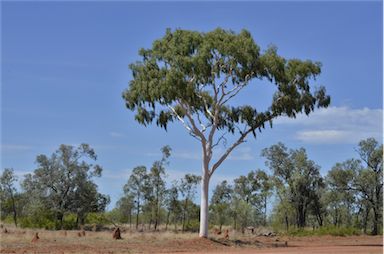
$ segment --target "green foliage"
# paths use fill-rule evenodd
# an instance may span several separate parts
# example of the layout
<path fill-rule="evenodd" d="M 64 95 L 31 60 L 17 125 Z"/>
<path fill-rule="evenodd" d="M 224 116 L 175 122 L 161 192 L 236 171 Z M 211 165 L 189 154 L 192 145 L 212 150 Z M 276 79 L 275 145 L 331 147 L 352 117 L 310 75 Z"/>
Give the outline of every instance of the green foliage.
<path fill-rule="evenodd" d="M 87 224 L 92 224 L 101 225 L 110 224 L 110 221 L 106 218 L 108 217 L 110 217 L 114 218 L 113 214 L 113 210 L 112 212 L 108 212 L 102 213 L 101 212 L 95 213 L 96 212 L 88 213 L 85 220 L 86 225 Z"/>
<path fill-rule="evenodd" d="M 328 226 L 324 226 L 326 227 L 321 227 L 317 229 L 313 230 L 314 229 L 297 229 L 289 230 L 287 234 L 291 236 L 320 236 L 324 235 L 339 236 L 344 236 L 359 235 L 361 234 L 361 230 L 351 227 L 344 227 Z"/>
<path fill-rule="evenodd" d="M 199 220 L 197 219 L 192 219 L 194 220 L 190 220 L 185 226 L 185 231 L 194 232 L 198 232 L 199 230 Z"/>
<path fill-rule="evenodd" d="M 68 230 L 77 229 L 78 225 L 77 222 L 77 218 L 76 214 L 70 213 L 71 214 L 66 214 L 63 219 L 63 223 L 62 228 L 66 230 Z M 59 226 L 57 223 L 56 228 L 60 228 L 60 224 Z"/>
<path fill-rule="evenodd" d="M 227 88 L 226 83 L 231 81 L 234 91 L 229 92 L 231 88 L 224 92 L 220 105 L 219 126 L 232 132 L 238 131 L 233 124 L 245 123 L 253 129 L 264 127 L 264 123 L 270 121 L 277 116 L 283 114 L 293 117 L 298 113 L 303 111 L 307 114 L 314 110 L 315 105 L 319 107 L 329 106 L 330 98 L 326 95 L 323 87 L 311 93 L 308 80 L 319 75 L 321 71 L 321 64 L 295 59 L 288 60 L 278 55 L 276 47 L 271 47 L 262 53 L 249 32 L 244 29 L 238 34 L 218 28 L 210 32 L 204 33 L 178 29 L 172 32 L 169 28 L 164 37 L 154 42 L 151 49 L 141 49 L 139 53 L 143 60 L 129 65 L 133 75 L 129 88 L 122 94 L 129 110 L 136 110 L 136 120 L 140 123 L 146 125 L 155 120 L 157 125 L 166 129 L 168 123 L 185 116 L 185 104 L 189 107 L 191 112 L 199 112 L 207 116 L 206 108 L 216 107 L 216 99 L 212 92 L 215 86 L 225 80 L 223 89 Z M 267 112 L 258 112 L 250 106 L 228 107 L 223 106 L 230 98 L 233 92 L 245 86 L 253 79 L 267 79 L 276 84 L 278 91 L 274 94 L 273 103 Z M 176 103 L 174 110 L 162 107 Z"/>
<path fill-rule="evenodd" d="M 103 211 L 109 202 L 109 197 L 98 193 L 97 186 L 92 180 L 92 177 L 101 177 L 102 168 L 98 165 L 91 164 L 97 157 L 94 150 L 87 144 L 81 144 L 76 148 L 69 145 L 62 145 L 49 157 L 45 155 L 38 155 L 36 160 L 38 167 L 33 173 L 26 175 L 22 185 L 23 189 L 30 194 L 30 203 L 36 203 L 55 214 L 58 228 L 63 227 L 64 215 L 71 212 L 76 214 L 79 218 L 79 223 L 83 223 L 86 214 L 89 212 Z"/>
<path fill-rule="evenodd" d="M 322 223 L 322 209 L 320 201 L 322 192 L 318 190 L 325 187 L 323 179 L 320 174 L 320 167 L 311 160 L 308 159 L 305 149 L 303 148 L 295 150 L 288 150 L 281 142 L 276 145 L 274 145 L 269 148 L 263 149 L 262 154 L 267 160 L 266 164 L 273 172 L 275 188 L 280 200 L 287 200 L 292 203 L 296 214 L 296 225 L 299 227 L 305 227 L 307 215 L 312 205 L 313 210 L 319 221 L 320 227 Z"/>

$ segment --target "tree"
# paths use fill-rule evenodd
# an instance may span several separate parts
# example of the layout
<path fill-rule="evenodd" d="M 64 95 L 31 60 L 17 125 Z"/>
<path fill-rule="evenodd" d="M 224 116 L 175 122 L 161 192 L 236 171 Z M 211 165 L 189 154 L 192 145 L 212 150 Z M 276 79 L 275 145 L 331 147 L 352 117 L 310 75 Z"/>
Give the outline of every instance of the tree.
<path fill-rule="evenodd" d="M 373 138 L 368 138 L 368 139 L 360 141 L 357 151 L 359 155 L 361 160 L 366 164 L 365 169 L 359 172 L 358 176 L 355 183 L 356 189 L 362 193 L 367 201 L 372 205 L 373 214 L 374 216 L 372 234 L 376 236 L 379 232 L 379 227 L 382 223 L 383 209 L 383 145 L 378 143 L 378 141 Z M 373 189 L 371 192 L 367 191 L 366 187 L 370 187 Z"/>
<path fill-rule="evenodd" d="M 118 201 L 117 200 L 116 207 L 120 215 L 120 221 L 126 223 L 129 221 L 130 229 L 132 225 L 132 212 L 134 208 L 135 203 L 134 200 L 134 196 L 131 194 L 121 197 Z"/>
<path fill-rule="evenodd" d="M 225 180 L 216 186 L 216 187 L 213 192 L 213 194 L 211 200 L 211 207 L 210 207 L 213 213 L 213 216 L 215 220 L 219 225 L 219 230 L 221 231 L 222 230 L 222 226 L 227 220 L 230 214 L 230 208 L 233 190 L 226 180 Z"/>
<path fill-rule="evenodd" d="M 172 32 L 169 28 L 163 38 L 155 41 L 150 49 L 141 49 L 139 53 L 143 60 L 130 65 L 133 77 L 123 95 L 127 108 L 136 112 L 135 118 L 140 124 L 147 125 L 153 122 L 167 131 L 167 125 L 175 120 L 181 122 L 190 135 L 200 142 L 202 153 L 202 173 L 200 219 L 200 237 L 208 237 L 208 198 L 209 180 L 213 174 L 232 152 L 236 147 L 245 142 L 249 134 L 256 136 L 256 130 L 261 131 L 268 122 L 272 127 L 272 121 L 279 116 L 295 117 L 299 113 L 304 112 L 308 115 L 317 107 L 328 107 L 331 98 L 327 95 L 323 86 L 312 92 L 308 81 L 317 77 L 321 71 L 320 63 L 295 59 L 288 60 L 278 55 L 276 47 L 271 47 L 262 53 L 250 34 L 247 30 L 243 30 L 238 34 L 218 28 L 210 32 L 204 33 L 179 29 Z M 257 110 L 255 105 L 239 105 L 232 100 L 246 87 L 255 80 L 266 79 L 276 85 L 276 91 L 273 96 L 271 105 L 265 111 Z M 226 146 L 223 153 L 214 149 L 227 141 L 226 137 L 227 133 L 235 135 L 234 141 Z"/>
<path fill-rule="evenodd" d="M 182 178 L 180 184 L 179 188 L 181 195 L 184 199 L 182 209 L 182 231 L 184 232 L 186 224 L 189 220 L 190 215 L 189 204 L 192 202 L 196 192 L 196 185 L 201 181 L 201 177 L 191 174 L 186 174 L 183 179 Z M 187 225 L 189 224 L 188 222 Z"/>
<path fill-rule="evenodd" d="M 14 187 L 14 183 L 18 180 L 14 173 L 14 170 L 9 168 L 5 168 L 0 178 L 0 189 L 6 198 L 8 198 L 11 200 L 13 216 L 14 223 L 17 228 L 17 211 L 15 201 L 15 196 L 16 188 Z"/>
<path fill-rule="evenodd" d="M 181 210 L 180 203 L 178 199 L 179 193 L 179 189 L 177 185 L 177 181 L 173 182 L 171 187 L 167 190 L 166 191 L 166 197 L 165 201 L 167 210 L 166 227 L 166 231 L 168 229 L 168 225 L 170 221 L 170 217 L 172 213 L 173 220 L 175 227 L 175 231 L 176 229 L 176 224 L 179 216 L 177 215 L 181 214 Z"/>
<path fill-rule="evenodd" d="M 279 188 L 278 192 L 289 194 L 286 196 L 292 204 L 295 209 L 296 215 L 296 225 L 300 228 L 305 227 L 309 206 L 314 202 L 317 191 L 319 188 L 323 187 L 323 180 L 320 175 L 319 168 L 314 162 L 308 159 L 304 148 L 289 151 L 281 142 L 276 145 L 274 145 L 269 148 L 263 149 L 262 154 L 267 160 L 266 164 L 270 167 L 275 177 L 275 183 Z"/>
<path fill-rule="evenodd" d="M 154 211 L 155 220 L 154 229 L 156 230 L 159 223 L 160 217 L 160 211 L 163 201 L 166 189 L 165 188 L 165 180 L 163 179 L 165 176 L 165 170 L 164 166 L 168 163 L 167 159 L 169 158 L 171 150 L 170 146 L 165 146 L 161 149 L 162 153 L 162 159 L 154 162 L 152 166 L 148 175 L 148 179 L 150 187 L 150 192 L 152 192 L 153 200 L 153 205 L 151 206 Z"/>
<path fill-rule="evenodd" d="M 346 191 L 358 193 L 362 205 L 365 206 L 365 211 L 366 215 L 364 221 L 364 228 L 366 228 L 368 217 L 371 209 L 373 212 L 373 223 L 372 234 L 376 236 L 379 232 L 379 228 L 382 220 L 383 200 L 383 144 L 380 145 L 374 138 L 368 138 L 368 139 L 360 141 L 357 150 L 361 160 L 352 159 L 341 163 L 337 163 L 331 172 L 334 179 L 334 183 L 338 191 Z"/>
<path fill-rule="evenodd" d="M 72 193 L 70 198 L 72 202 L 69 208 L 73 212 L 77 215 L 77 226 L 84 225 L 86 216 L 88 213 L 95 212 L 103 212 L 108 204 L 110 203 L 110 199 L 108 195 L 103 195 L 97 191 L 97 185 L 91 181 L 81 178 L 78 183 L 78 188 Z"/>
<path fill-rule="evenodd" d="M 352 216 L 351 213 L 353 205 L 356 201 L 355 199 L 356 191 L 352 190 L 352 186 L 356 173 L 362 169 L 360 161 L 355 159 L 351 159 L 346 161 L 342 163 L 336 163 L 328 173 L 326 179 L 328 187 L 328 190 L 325 194 L 326 200 L 330 210 L 333 216 L 333 224 L 336 226 L 340 226 L 344 220 L 350 224 Z M 345 210 L 348 214 L 343 214 Z"/>
<path fill-rule="evenodd" d="M 136 230 L 138 229 L 139 221 L 139 216 L 144 196 L 145 189 L 145 185 L 147 180 L 147 170 L 145 166 L 138 166 L 133 169 L 132 173 L 129 178 L 127 184 L 124 185 L 124 192 L 126 195 L 130 195 L 130 194 L 135 197 L 135 202 L 134 200 L 136 211 Z"/>
<path fill-rule="evenodd" d="M 61 145 L 58 150 L 49 157 L 45 155 L 38 155 L 36 161 L 38 167 L 33 174 L 27 174 L 23 183 L 23 188 L 35 198 L 40 199 L 42 204 L 55 213 L 58 224 L 57 227 L 61 229 L 63 225 L 63 218 L 65 213 L 70 211 L 77 210 L 82 217 L 88 211 L 90 203 L 95 202 L 94 198 L 98 198 L 96 187 L 92 181 L 92 177 L 101 177 L 102 168 L 98 165 L 94 165 L 90 163 L 98 158 L 95 152 L 88 144 L 81 144 L 76 148 L 69 145 Z M 77 198 L 83 195 L 87 196 L 81 200 L 88 199 L 87 202 L 77 202 Z M 94 195 L 88 195 L 84 193 L 92 191 Z"/>
<path fill-rule="evenodd" d="M 265 172 L 259 169 L 260 170 L 250 172 L 248 176 L 252 179 L 253 183 L 253 185 L 259 187 L 255 190 L 259 190 L 259 193 L 256 195 L 259 197 L 259 201 L 263 209 L 263 225 L 266 226 L 267 220 L 267 202 L 268 198 L 272 195 L 272 183 L 269 175 Z"/>

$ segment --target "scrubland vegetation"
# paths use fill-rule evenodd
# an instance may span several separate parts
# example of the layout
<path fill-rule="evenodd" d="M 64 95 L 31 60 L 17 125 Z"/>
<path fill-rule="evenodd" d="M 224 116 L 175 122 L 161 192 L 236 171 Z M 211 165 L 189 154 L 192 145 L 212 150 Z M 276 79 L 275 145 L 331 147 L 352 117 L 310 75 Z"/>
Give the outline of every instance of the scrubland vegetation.
<path fill-rule="evenodd" d="M 283 235 L 305 236 L 310 235 L 330 235 L 341 236 L 367 233 L 375 235 L 382 234 L 382 146 L 374 138 L 360 141 L 356 150 L 358 157 L 336 164 L 324 177 L 320 173 L 320 167 L 307 157 L 305 149 L 289 149 L 280 143 L 264 149 L 261 154 L 266 160 L 267 169 L 257 169 L 237 178 L 233 182 L 223 181 L 213 189 L 209 207 L 210 229 L 218 234 L 228 228 L 241 233 L 257 232 L 257 228 L 266 229 L 258 234 L 277 232 Z M 83 144 L 76 148 L 71 146 L 62 145 L 52 156 L 38 155 L 36 161 L 37 167 L 32 174 L 27 174 L 21 181 L 21 192 L 16 189 L 16 177 L 12 169 L 4 169 L 1 178 L 1 218 L 4 223 L 12 223 L 20 228 L 71 229 L 79 229 L 82 224 L 90 230 L 94 227 L 100 230 L 123 225 L 129 230 L 138 231 L 154 231 L 197 232 L 199 228 L 199 206 L 195 203 L 200 177 L 190 174 L 172 183 L 166 182 L 166 172 L 172 152 L 170 147 L 166 146 L 161 149 L 163 156 L 148 169 L 144 166 L 135 167 L 123 188 L 124 194 L 110 211 L 105 210 L 110 200 L 107 195 L 99 193 L 93 179 L 102 175 L 102 166 L 91 164 L 97 157 L 95 151 L 88 145 Z"/>

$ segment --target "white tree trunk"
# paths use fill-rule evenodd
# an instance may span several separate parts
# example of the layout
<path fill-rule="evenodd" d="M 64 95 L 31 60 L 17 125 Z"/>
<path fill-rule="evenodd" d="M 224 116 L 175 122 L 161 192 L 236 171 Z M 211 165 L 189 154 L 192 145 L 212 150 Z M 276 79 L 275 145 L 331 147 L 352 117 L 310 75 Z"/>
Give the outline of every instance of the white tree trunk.
<path fill-rule="evenodd" d="M 203 167 L 203 173 L 201 185 L 201 196 L 200 217 L 200 224 L 199 237 L 202 237 L 207 238 L 208 236 L 208 199 L 209 179 L 208 168 Z"/>

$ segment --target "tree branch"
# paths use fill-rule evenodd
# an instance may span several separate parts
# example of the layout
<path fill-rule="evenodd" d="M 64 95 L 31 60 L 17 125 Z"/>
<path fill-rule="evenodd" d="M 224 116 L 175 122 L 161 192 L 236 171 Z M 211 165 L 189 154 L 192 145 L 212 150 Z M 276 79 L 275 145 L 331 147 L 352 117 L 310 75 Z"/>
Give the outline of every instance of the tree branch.
<path fill-rule="evenodd" d="M 192 129 L 184 120 L 180 115 L 178 115 L 176 111 L 172 106 L 168 105 L 168 107 L 172 112 L 178 119 L 183 125 L 186 130 L 187 128 L 187 130 L 191 136 L 199 140 L 200 140 L 193 131 Z"/>

